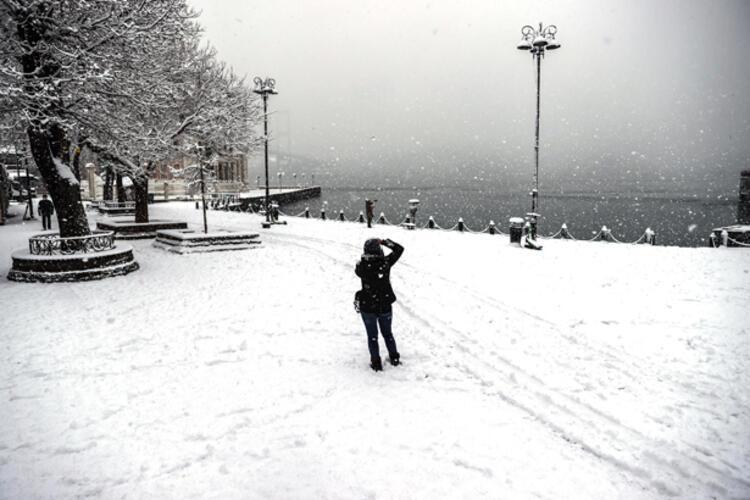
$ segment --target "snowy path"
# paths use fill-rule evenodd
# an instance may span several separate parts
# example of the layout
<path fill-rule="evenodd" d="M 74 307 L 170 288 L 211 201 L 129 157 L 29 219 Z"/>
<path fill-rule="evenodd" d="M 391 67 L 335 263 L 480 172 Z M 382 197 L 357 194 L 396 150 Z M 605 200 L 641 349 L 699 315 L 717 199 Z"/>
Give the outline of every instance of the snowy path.
<path fill-rule="evenodd" d="M 616 246 L 554 241 L 542 252 L 523 252 L 487 235 L 450 234 L 293 219 L 289 225 L 261 233 L 264 245 L 253 251 L 177 256 L 152 248 L 149 241 L 134 244 L 142 270 L 124 278 L 72 285 L 34 285 L 0 282 L 0 422 L 0 498 L 136 497 L 203 498 L 665 498 L 740 498 L 750 496 L 750 373 L 750 331 L 745 314 L 750 292 L 750 252 Z M 393 326 L 405 364 L 376 375 L 369 370 L 363 328 L 350 303 L 358 282 L 352 271 L 366 236 L 393 237 L 407 248 L 392 277 L 398 297 Z M 31 227 L 0 227 L 0 273 L 7 274 L 10 249 L 22 247 Z M 210 212 L 209 224 L 246 229 L 260 226 L 256 216 Z M 155 215 L 200 218 L 189 204 L 154 205 Z"/>
<path fill-rule="evenodd" d="M 478 293 L 469 287 L 424 269 L 405 264 L 410 272 L 401 281 L 415 286 L 405 285 L 401 307 L 407 313 L 409 330 L 428 332 L 419 339 L 429 352 L 444 352 L 448 360 L 444 367 L 457 369 L 483 387 L 483 394 L 496 397 L 521 410 L 564 439 L 596 457 L 643 480 L 659 493 L 677 497 L 682 490 L 669 486 L 693 482 L 712 495 L 726 496 L 728 492 L 722 485 L 727 484 L 750 491 L 750 482 L 730 462 L 710 463 L 713 453 L 703 446 L 690 443 L 674 443 L 664 440 L 659 432 L 650 436 L 622 422 L 615 411 L 606 412 L 595 406 L 608 398 L 602 391 L 615 385 L 615 395 L 629 385 L 651 384 L 649 391 L 653 393 L 658 373 L 654 370 L 645 370 L 612 349 L 598 349 L 596 361 L 591 354 L 598 347 L 577 341 L 564 325 L 558 325 L 525 311 L 518 311 L 501 302 Z M 595 370 L 603 386 L 593 387 L 589 377 L 590 367 L 578 372 L 570 363 L 571 358 L 599 364 Z M 572 371 L 573 375 L 573 396 L 559 391 L 560 378 Z M 532 367 L 524 369 L 507 358 L 506 351 L 516 358 L 520 350 L 523 356 L 532 360 Z M 419 314 L 411 304 L 431 303 L 430 311 L 441 311 L 438 315 Z M 667 379 L 663 391 L 673 393 L 684 389 L 681 383 Z M 643 414 L 650 431 L 661 427 L 660 418 Z M 496 346 L 497 328 L 502 328 L 504 336 L 510 336 L 510 345 Z M 591 404 L 577 394 L 598 389 L 597 400 Z M 350 244 L 340 244 L 339 254 L 357 254 L 358 248 Z M 724 416 L 710 409 L 704 409 L 710 417 L 721 420 Z M 350 271 L 350 262 L 327 255 Z M 434 294 L 434 290 L 445 289 L 446 284 L 453 293 L 449 295 Z M 742 441 L 746 428 L 741 428 L 735 438 Z M 667 409 L 679 415 L 683 408 L 676 407 Z M 471 322 L 465 320 L 466 312 L 474 316 Z M 331 242 L 319 240 L 318 244 L 331 246 Z M 312 250 L 316 249 L 303 243 L 297 244 Z M 671 427 L 670 417 L 666 416 L 667 427 Z M 631 398 L 626 403 L 636 405 L 636 401 Z M 477 325 L 483 325 L 485 331 L 478 331 Z M 446 318 L 462 318 L 456 322 Z"/>

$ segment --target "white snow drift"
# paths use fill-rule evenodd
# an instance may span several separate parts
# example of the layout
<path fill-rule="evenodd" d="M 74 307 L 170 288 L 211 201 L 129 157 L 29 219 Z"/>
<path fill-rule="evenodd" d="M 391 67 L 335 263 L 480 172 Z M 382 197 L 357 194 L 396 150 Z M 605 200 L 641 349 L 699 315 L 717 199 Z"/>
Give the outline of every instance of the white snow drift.
<path fill-rule="evenodd" d="M 421 231 L 329 221 L 296 219 L 261 233 L 262 245 L 254 250 L 179 256 L 154 248 L 151 241 L 133 242 L 141 270 L 125 277 L 77 284 L 23 284 L 0 281 L 0 498 L 460 498 L 726 498 L 750 496 L 750 320 L 750 251 L 742 249 L 700 249 L 547 241 L 542 252 L 525 251 L 497 236 Z M 370 370 L 363 325 L 351 302 L 359 283 L 352 271 L 366 237 L 390 237 L 407 247 L 391 278 L 399 299 L 394 310 L 394 330 L 404 364 L 377 374 Z M 11 250 L 23 248 L 38 226 L 23 224 L 0 227 L 0 275 L 8 274 Z M 260 231 L 260 216 L 210 212 L 211 228 Z M 154 217 L 201 219 L 190 203 L 153 206 Z"/>

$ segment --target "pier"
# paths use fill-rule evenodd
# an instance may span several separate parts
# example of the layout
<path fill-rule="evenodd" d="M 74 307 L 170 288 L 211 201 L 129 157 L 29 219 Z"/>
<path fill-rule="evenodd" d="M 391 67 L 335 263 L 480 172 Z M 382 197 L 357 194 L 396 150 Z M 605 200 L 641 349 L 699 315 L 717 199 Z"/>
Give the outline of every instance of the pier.
<path fill-rule="evenodd" d="M 320 197 L 321 193 L 321 186 L 312 186 L 303 188 L 297 187 L 291 187 L 271 188 L 269 194 L 269 203 L 275 202 L 281 205 L 307 199 Z M 256 189 L 250 191 L 239 193 L 237 197 L 241 210 L 245 211 L 249 209 L 257 210 L 263 207 L 265 196 L 265 189 Z"/>

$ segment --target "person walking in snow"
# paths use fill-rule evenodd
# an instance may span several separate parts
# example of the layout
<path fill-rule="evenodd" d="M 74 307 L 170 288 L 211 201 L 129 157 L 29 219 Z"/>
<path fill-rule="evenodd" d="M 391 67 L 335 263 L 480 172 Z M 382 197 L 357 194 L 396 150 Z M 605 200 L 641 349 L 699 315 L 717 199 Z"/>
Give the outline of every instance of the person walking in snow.
<path fill-rule="evenodd" d="M 389 356 L 390 363 L 394 366 L 400 365 L 400 356 L 391 330 L 392 318 L 392 304 L 397 300 L 390 282 L 390 269 L 396 263 L 403 253 L 404 249 L 401 245 L 389 239 L 368 239 L 364 245 L 364 252 L 355 269 L 356 275 L 361 278 L 362 287 L 358 294 L 359 308 L 366 330 L 371 361 L 371 368 L 376 371 L 382 371 L 382 363 L 379 351 L 378 336 L 378 326 L 384 339 Z M 389 255 L 385 256 L 382 247 L 387 247 L 390 251 Z"/>
<path fill-rule="evenodd" d="M 42 218 L 43 228 L 44 231 L 51 229 L 51 216 L 54 212 L 54 206 L 51 200 L 48 199 L 48 195 L 44 194 L 38 204 L 38 210 Z"/>
<path fill-rule="evenodd" d="M 370 228 L 372 227 L 372 221 L 374 216 L 373 212 L 374 208 L 374 204 L 378 201 L 376 200 L 365 199 L 365 203 L 367 223 L 367 227 Z"/>

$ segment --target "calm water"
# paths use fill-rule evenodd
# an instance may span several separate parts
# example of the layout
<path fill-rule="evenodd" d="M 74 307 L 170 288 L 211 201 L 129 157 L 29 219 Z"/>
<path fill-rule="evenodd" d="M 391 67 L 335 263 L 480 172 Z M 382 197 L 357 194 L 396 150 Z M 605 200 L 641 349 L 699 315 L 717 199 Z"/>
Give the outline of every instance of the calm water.
<path fill-rule="evenodd" d="M 733 224 L 736 218 L 736 198 L 683 195 L 668 193 L 640 193 L 634 194 L 569 192 L 564 194 L 547 195 L 540 198 L 540 234 L 545 235 L 555 233 L 564 222 L 573 236 L 579 239 L 591 238 L 605 225 L 612 230 L 612 234 L 621 241 L 633 241 L 638 239 L 648 226 L 655 231 L 659 245 L 706 246 L 711 229 L 718 226 Z M 414 198 L 421 200 L 416 221 L 421 227 L 431 215 L 440 227 L 453 227 L 461 216 L 471 230 L 482 230 L 492 220 L 502 232 L 507 232 L 508 219 L 513 216 L 522 216 L 530 210 L 530 197 L 484 188 L 433 187 L 429 188 L 387 188 L 372 190 L 357 188 L 324 188 L 320 198 L 290 204 L 281 208 L 285 213 L 296 215 L 309 206 L 312 217 L 319 217 L 321 208 L 325 202 L 328 218 L 335 218 L 342 209 L 347 219 L 355 219 L 364 208 L 364 201 L 366 197 L 378 199 L 375 209 L 376 218 L 381 211 L 391 223 L 401 222 L 408 212 L 408 200 Z"/>

